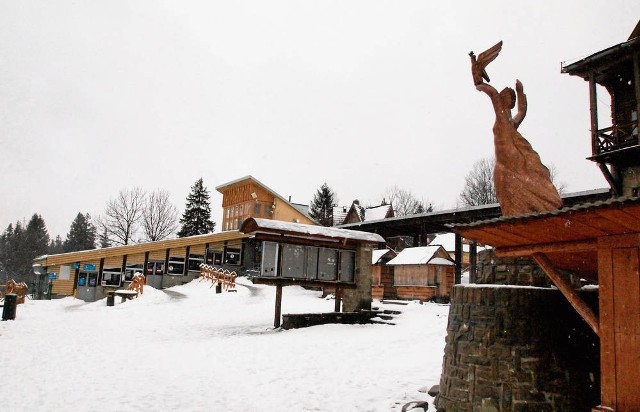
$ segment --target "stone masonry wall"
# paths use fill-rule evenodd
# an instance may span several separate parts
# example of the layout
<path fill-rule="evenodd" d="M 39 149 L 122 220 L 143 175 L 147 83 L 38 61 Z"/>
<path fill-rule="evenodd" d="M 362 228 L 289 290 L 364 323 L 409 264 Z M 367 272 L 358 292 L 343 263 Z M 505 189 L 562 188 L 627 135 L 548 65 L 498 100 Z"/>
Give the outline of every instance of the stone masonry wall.
<path fill-rule="evenodd" d="M 460 285 L 453 287 L 439 395 L 435 402 L 439 411 L 473 412 L 516 411 L 586 411 L 599 403 L 599 341 L 597 337 L 558 291 L 554 289 L 512 286 L 469 286 Z M 597 305 L 597 292 L 581 292 L 582 297 L 592 306 Z"/>
<path fill-rule="evenodd" d="M 361 243 L 356 249 L 355 262 L 355 275 L 356 289 L 347 289 L 343 291 L 342 312 L 352 312 L 362 310 L 371 310 L 371 305 L 372 297 L 371 290 L 373 273 L 371 264 L 373 245 Z"/>

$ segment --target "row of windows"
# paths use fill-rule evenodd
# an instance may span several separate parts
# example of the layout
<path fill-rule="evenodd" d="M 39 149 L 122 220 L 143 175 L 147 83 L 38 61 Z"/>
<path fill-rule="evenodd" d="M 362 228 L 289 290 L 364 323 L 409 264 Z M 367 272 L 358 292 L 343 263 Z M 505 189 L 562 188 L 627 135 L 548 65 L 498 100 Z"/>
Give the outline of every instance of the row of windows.
<path fill-rule="evenodd" d="M 242 223 L 246 218 L 253 217 L 271 217 L 273 211 L 273 207 L 271 203 L 267 203 L 247 202 L 247 203 L 231 206 L 224 209 L 224 216 L 223 231 L 234 230 L 239 229 Z M 253 213 L 251 213 L 251 208 L 253 208 Z"/>
<path fill-rule="evenodd" d="M 135 273 L 139 272 L 147 275 L 175 275 L 179 276 L 186 275 L 188 271 L 194 271 L 199 272 L 201 264 L 206 260 L 207 264 L 214 265 L 239 265 L 241 262 L 241 249 L 237 248 L 228 248 L 223 252 L 208 251 L 206 255 L 190 254 L 187 262 L 184 257 L 180 257 L 170 256 L 167 262 L 163 261 L 151 261 L 147 262 L 146 272 L 144 269 L 144 264 L 135 264 L 127 265 L 123 274 L 121 267 L 104 267 L 99 283 L 103 286 L 118 287 L 122 286 L 123 282 L 131 281 Z M 78 286 L 81 287 L 85 286 L 94 287 L 98 284 L 98 271 L 84 271 L 79 273 L 78 280 Z"/>

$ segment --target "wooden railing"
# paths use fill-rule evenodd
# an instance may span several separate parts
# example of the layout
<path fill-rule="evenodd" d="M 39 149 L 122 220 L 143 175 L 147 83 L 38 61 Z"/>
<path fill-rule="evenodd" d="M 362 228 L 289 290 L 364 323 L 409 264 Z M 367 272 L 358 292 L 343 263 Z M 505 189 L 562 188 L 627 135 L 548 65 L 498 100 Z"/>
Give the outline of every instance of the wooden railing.
<path fill-rule="evenodd" d="M 639 144 L 638 143 L 638 122 L 635 121 L 616 125 L 596 131 L 593 135 L 593 154 L 596 155 L 605 153 L 622 148 Z"/>

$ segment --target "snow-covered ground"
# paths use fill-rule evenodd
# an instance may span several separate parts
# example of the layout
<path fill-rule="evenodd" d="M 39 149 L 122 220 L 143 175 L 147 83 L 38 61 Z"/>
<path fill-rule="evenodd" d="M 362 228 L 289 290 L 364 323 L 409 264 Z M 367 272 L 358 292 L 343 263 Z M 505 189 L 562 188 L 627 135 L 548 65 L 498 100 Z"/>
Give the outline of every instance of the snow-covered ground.
<path fill-rule="evenodd" d="M 0 322 L 0 411 L 381 411 L 398 410 L 408 401 L 432 399 L 417 389 L 439 383 L 449 306 L 434 304 L 384 305 L 374 302 L 374 306 L 403 311 L 394 319 L 395 325 L 326 325 L 287 331 L 273 329 L 275 288 L 251 284 L 239 278 L 238 292 L 217 294 L 205 281 L 172 288 L 166 293 L 147 286 L 141 298 L 107 307 L 105 300 L 87 303 L 71 298 L 49 301 L 28 301 L 18 307 L 16 320 Z M 331 312 L 335 302 L 320 297 L 319 293 L 296 287 L 284 287 L 282 313 Z"/>

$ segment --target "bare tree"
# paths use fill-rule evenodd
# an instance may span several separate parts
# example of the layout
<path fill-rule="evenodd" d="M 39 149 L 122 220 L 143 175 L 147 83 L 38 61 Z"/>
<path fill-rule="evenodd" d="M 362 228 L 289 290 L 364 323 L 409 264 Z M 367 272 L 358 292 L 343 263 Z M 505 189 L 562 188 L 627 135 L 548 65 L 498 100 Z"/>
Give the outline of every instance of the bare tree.
<path fill-rule="evenodd" d="M 395 217 L 396 216 L 404 216 L 433 211 L 433 207 L 432 203 L 418 198 L 408 190 L 402 189 L 397 186 L 394 186 L 387 189 L 383 195 L 382 203 L 389 202 L 393 207 Z"/>
<path fill-rule="evenodd" d="M 126 245 L 132 243 L 137 230 L 140 219 L 141 219 L 145 202 L 145 193 L 143 189 L 138 186 L 130 190 L 125 189 L 121 190 L 116 198 L 110 200 L 107 204 L 103 217 L 97 221 L 97 225 L 100 231 L 106 230 L 110 243 L 117 245 Z"/>
<path fill-rule="evenodd" d="M 463 205 L 468 206 L 475 206 L 489 204 L 498 202 L 496 197 L 493 179 L 493 172 L 495 165 L 495 158 L 482 158 L 474 163 L 471 170 L 467 175 L 465 179 L 465 186 L 459 197 Z"/>
<path fill-rule="evenodd" d="M 566 182 L 559 181 L 558 178 L 558 173 L 557 169 L 554 164 L 550 164 L 549 168 L 550 176 L 551 179 L 558 192 L 561 196 L 566 193 L 567 187 L 567 186 Z"/>
<path fill-rule="evenodd" d="M 169 192 L 159 189 L 148 194 L 142 211 L 142 228 L 145 239 L 149 241 L 156 241 L 164 239 L 175 233 L 178 225 L 178 209 L 169 201 Z"/>
<path fill-rule="evenodd" d="M 475 162 L 471 170 L 466 176 L 464 189 L 460 194 L 460 200 L 464 206 L 475 206 L 496 203 L 498 202 L 495 192 L 493 176 L 493 172 L 495 165 L 495 158 L 483 158 Z M 549 169 L 552 181 L 561 195 L 566 191 L 566 184 L 562 182 L 557 182 L 557 171 L 554 165 L 550 165 Z"/>

